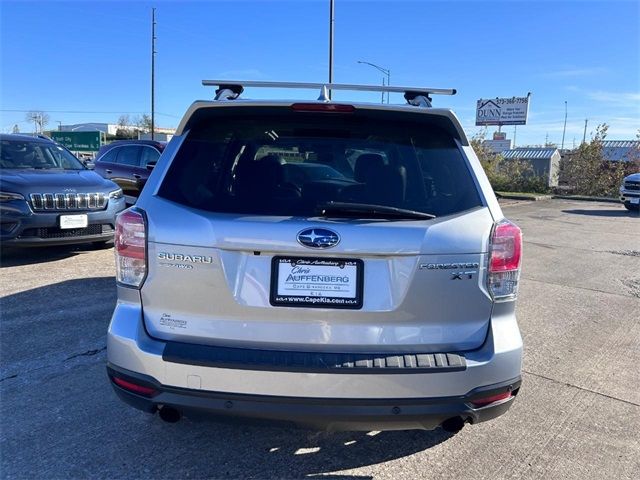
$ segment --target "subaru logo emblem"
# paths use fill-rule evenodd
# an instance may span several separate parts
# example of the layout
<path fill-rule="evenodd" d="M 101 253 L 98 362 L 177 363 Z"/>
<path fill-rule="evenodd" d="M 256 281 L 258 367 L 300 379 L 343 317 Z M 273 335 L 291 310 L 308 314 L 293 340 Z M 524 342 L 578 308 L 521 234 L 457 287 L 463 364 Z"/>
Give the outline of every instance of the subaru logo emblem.
<path fill-rule="evenodd" d="M 300 231 L 297 236 L 297 239 L 300 244 L 312 248 L 319 248 L 321 249 L 333 247 L 339 243 L 340 239 L 338 234 L 330 230 L 322 228 L 310 228 Z"/>

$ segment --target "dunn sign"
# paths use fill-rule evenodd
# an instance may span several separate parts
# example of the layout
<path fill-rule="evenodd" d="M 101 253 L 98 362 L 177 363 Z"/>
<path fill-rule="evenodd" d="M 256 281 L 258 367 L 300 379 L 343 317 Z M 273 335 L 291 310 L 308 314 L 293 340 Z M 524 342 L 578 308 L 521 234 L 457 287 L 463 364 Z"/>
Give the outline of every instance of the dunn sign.
<path fill-rule="evenodd" d="M 498 98 L 490 99 L 481 99 L 477 101 L 476 122 L 476 126 L 495 125 L 525 125 L 527 120 L 530 93 L 525 97 Z"/>

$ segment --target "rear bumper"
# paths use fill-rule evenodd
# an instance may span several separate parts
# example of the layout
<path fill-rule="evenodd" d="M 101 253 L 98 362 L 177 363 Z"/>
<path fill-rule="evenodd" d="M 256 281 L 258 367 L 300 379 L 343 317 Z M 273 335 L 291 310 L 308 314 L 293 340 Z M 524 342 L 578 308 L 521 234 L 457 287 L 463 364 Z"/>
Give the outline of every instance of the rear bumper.
<path fill-rule="evenodd" d="M 477 388 L 460 397 L 399 399 L 395 398 L 370 399 L 352 398 L 318 398 L 251 395 L 178 388 L 163 385 L 153 378 L 123 369 L 109 364 L 107 370 L 112 386 L 121 400 L 135 408 L 151 413 L 161 408 L 172 407 L 189 418 L 233 418 L 237 420 L 262 421 L 289 424 L 311 429 L 364 431 L 377 430 L 435 429 L 448 419 L 457 418 L 473 424 L 493 419 L 505 413 L 510 407 L 521 384 L 520 377 L 498 384 Z M 113 383 L 114 376 L 154 389 L 156 393 L 150 398 L 128 391 Z M 480 408 L 475 408 L 471 402 L 476 399 L 511 391 L 511 397 Z"/>
<path fill-rule="evenodd" d="M 460 352 L 464 357 L 464 369 L 450 364 L 447 368 L 405 369 L 327 370 L 318 370 L 316 365 L 300 367 L 289 361 L 271 361 L 271 367 L 261 369 L 255 365 L 255 360 L 242 360 L 246 365 L 238 365 L 238 358 L 214 359 L 191 354 L 190 362 L 181 357 L 180 352 L 171 351 L 166 342 L 150 337 L 145 329 L 139 291 L 119 286 L 119 301 L 112 317 L 107 338 L 107 350 L 110 373 L 117 372 L 136 381 L 148 382 L 159 393 L 152 398 L 144 398 L 115 387 L 117 393 L 128 403 L 147 411 L 155 411 L 160 405 L 172 405 L 190 417 L 197 414 L 224 415 L 281 420 L 322 428 L 365 429 L 378 425 L 385 429 L 437 427 L 444 419 L 459 416 L 474 423 L 484 421 L 506 412 L 512 400 L 479 409 L 472 408 L 467 402 L 475 395 L 490 390 L 516 390 L 521 375 L 522 343 L 512 303 L 495 304 L 488 335 L 482 347 L 474 351 Z M 400 408 L 400 413 L 395 413 L 394 407 Z"/>

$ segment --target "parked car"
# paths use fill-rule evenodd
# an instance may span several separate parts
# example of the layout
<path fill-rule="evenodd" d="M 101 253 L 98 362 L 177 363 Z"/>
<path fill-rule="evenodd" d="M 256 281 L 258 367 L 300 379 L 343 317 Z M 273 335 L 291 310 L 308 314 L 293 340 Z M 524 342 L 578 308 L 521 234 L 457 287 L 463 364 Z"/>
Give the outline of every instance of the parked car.
<path fill-rule="evenodd" d="M 104 177 L 111 180 L 120 186 L 124 193 L 127 204 L 131 205 L 135 203 L 147 180 L 151 171 L 157 162 L 166 144 L 162 142 L 142 140 L 122 140 L 113 142 L 100 148 L 95 161 L 95 171 Z"/>
<path fill-rule="evenodd" d="M 119 215 L 116 228 L 117 301 L 108 332 L 108 376 L 121 400 L 170 422 L 185 416 L 230 416 L 292 422 L 313 428 L 357 430 L 459 428 L 497 417 L 509 410 L 521 385 L 522 342 L 515 316 L 522 247 L 521 230 L 504 216 L 484 172 L 456 116 L 450 110 L 429 108 L 431 92 L 405 88 L 409 105 L 387 105 L 330 101 L 326 96 L 311 102 L 236 100 L 242 86 L 213 83 L 219 85 L 217 100 L 196 102 L 189 108 L 136 205 Z M 344 85 L 342 89 L 374 89 Z"/>
<path fill-rule="evenodd" d="M 112 182 L 87 169 L 79 160 L 64 147 L 48 139 L 14 134 L 0 134 L 0 242 L 3 247 L 14 246 L 38 246 L 92 242 L 102 244 L 113 240 L 116 214 L 126 208 L 122 190 Z"/>
<path fill-rule="evenodd" d="M 620 199 L 626 209 L 633 211 L 638 211 L 640 208 L 640 173 L 636 173 L 628 176 L 623 179 L 623 182 L 620 188 Z"/>

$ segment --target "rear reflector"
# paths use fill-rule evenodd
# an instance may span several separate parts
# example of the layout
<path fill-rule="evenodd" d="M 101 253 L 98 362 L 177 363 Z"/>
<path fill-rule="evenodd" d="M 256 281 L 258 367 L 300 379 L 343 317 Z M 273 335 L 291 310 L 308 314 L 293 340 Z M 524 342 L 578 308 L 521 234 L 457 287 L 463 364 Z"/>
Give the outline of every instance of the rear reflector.
<path fill-rule="evenodd" d="M 120 387 L 126 390 L 143 396 L 152 397 L 158 393 L 154 388 L 148 387 L 136 384 L 118 377 L 112 377 L 113 382 Z"/>
<path fill-rule="evenodd" d="M 120 213 L 116 218 L 115 238 L 116 278 L 119 283 L 135 287 L 140 287 L 146 276 L 147 269 L 146 262 L 146 235 L 145 220 L 142 212 L 133 208 Z"/>
<path fill-rule="evenodd" d="M 479 408 L 490 404 L 496 402 L 509 398 L 513 395 L 511 391 L 507 391 L 502 393 L 483 398 L 475 400 L 470 403 L 475 407 Z"/>
<path fill-rule="evenodd" d="M 517 294 L 522 252 L 522 237 L 520 228 L 516 225 L 505 219 L 497 223 L 494 227 L 491 239 L 490 246 L 489 272 L 488 279 L 488 288 L 494 300 L 501 301 L 515 299 Z"/>
<path fill-rule="evenodd" d="M 340 113 L 351 113 L 355 111 L 355 106 L 346 104 L 322 103 L 295 103 L 290 107 L 295 111 L 317 112 Z"/>

